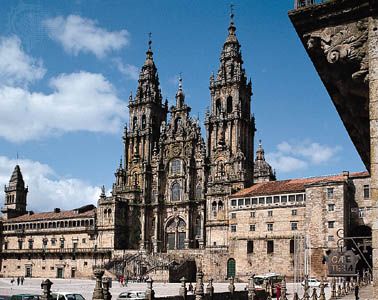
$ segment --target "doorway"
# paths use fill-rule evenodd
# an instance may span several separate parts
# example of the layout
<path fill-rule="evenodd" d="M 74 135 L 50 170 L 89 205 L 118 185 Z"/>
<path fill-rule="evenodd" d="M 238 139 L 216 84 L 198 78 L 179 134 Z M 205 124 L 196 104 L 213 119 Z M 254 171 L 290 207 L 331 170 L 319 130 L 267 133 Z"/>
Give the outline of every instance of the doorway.
<path fill-rule="evenodd" d="M 57 270 L 57 278 L 64 278 L 64 271 L 63 267 L 58 267 Z"/>
<path fill-rule="evenodd" d="M 32 267 L 30 266 L 26 266 L 25 273 L 25 277 L 30 278 L 32 277 Z"/>
<path fill-rule="evenodd" d="M 231 277 L 235 278 L 236 270 L 236 264 L 235 259 L 231 258 L 230 258 L 227 263 L 227 278 L 231 278 Z"/>

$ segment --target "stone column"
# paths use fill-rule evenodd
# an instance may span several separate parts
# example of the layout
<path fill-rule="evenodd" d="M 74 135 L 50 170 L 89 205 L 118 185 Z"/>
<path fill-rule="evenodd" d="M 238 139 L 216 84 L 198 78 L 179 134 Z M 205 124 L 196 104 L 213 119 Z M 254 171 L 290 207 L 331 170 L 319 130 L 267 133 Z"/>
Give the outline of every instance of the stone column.
<path fill-rule="evenodd" d="M 204 298 L 204 289 L 203 278 L 204 274 L 203 274 L 202 270 L 199 270 L 196 275 L 196 281 L 195 296 L 195 300 L 203 300 Z"/>
<path fill-rule="evenodd" d="M 377 223 L 378 217 L 378 29 L 378 21 L 377 17 L 369 17 L 368 40 L 369 70 L 369 108 L 370 130 L 370 164 L 371 186 L 372 212 L 372 220 L 374 220 L 372 226 L 372 237 L 373 259 L 373 276 L 374 280 L 373 289 L 373 298 L 378 300 L 378 221 Z"/>
<path fill-rule="evenodd" d="M 186 280 L 185 276 L 184 278 L 183 276 L 180 281 L 181 281 L 181 286 L 179 290 L 179 295 L 185 300 L 187 296 Z"/>
<path fill-rule="evenodd" d="M 104 270 L 99 268 L 95 268 L 94 271 L 94 275 L 96 278 L 96 283 L 93 294 L 92 299 L 93 300 L 104 300 L 104 295 L 102 285 L 102 278 L 104 274 Z"/>
<path fill-rule="evenodd" d="M 214 287 L 212 283 L 213 281 L 212 277 L 211 279 L 210 277 L 209 282 L 206 288 L 206 292 L 209 296 L 209 299 L 212 299 L 213 297 L 214 291 Z"/>
<path fill-rule="evenodd" d="M 51 298 L 51 287 L 53 283 L 48 279 L 47 279 L 43 281 L 42 280 L 41 287 L 42 291 L 43 289 L 43 295 L 41 296 L 41 300 L 50 300 Z"/>
<path fill-rule="evenodd" d="M 151 300 L 155 299 L 155 293 L 153 289 L 153 281 L 150 277 L 147 281 L 147 287 L 145 299 L 150 300 Z"/>
<path fill-rule="evenodd" d="M 110 288 L 111 278 L 105 277 L 102 279 L 103 289 L 104 300 L 111 300 L 112 296 L 110 292 Z"/>
<path fill-rule="evenodd" d="M 256 296 L 255 290 L 254 277 L 255 276 L 253 276 L 249 278 L 248 287 L 248 300 L 255 300 Z M 278 300 L 280 300 L 279 298 Z"/>

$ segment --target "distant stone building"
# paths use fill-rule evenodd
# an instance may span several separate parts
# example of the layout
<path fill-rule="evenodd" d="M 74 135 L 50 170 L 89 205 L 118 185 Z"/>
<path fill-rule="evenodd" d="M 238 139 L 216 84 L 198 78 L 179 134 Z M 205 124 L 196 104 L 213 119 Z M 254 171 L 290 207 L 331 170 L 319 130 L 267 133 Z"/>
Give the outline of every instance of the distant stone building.
<path fill-rule="evenodd" d="M 123 138 L 124 148 L 123 158 L 116 172 L 111 195 L 106 195 L 104 187 L 96 207 L 91 205 L 68 211 L 55 210 L 47 213 L 33 213 L 26 210 L 28 190 L 25 186 L 19 166 L 16 166 L 5 192 L 5 200 L 1 225 L 1 274 L 7 276 L 90 277 L 94 265 L 101 264 L 114 274 L 149 275 L 156 279 L 178 280 L 184 275 L 189 279 L 192 274 L 183 273 L 200 264 L 206 276 L 219 280 L 233 276 L 243 281 L 252 274 L 272 271 L 282 273 L 290 277 L 301 276 L 307 264 L 312 275 L 324 275 L 324 261 L 327 251 L 337 246 L 337 231 L 342 228 L 346 234 L 355 230 L 366 231 L 371 223 L 370 209 L 369 178 L 368 173 L 353 173 L 334 176 L 276 181 L 276 174 L 265 159 L 264 150 L 260 141 L 254 160 L 255 119 L 251 111 L 252 84 L 246 75 L 232 15 L 227 37 L 222 49 L 218 73 L 210 77 L 210 108 L 205 117 L 206 139 L 202 138 L 199 120 L 191 117 L 180 77 L 175 105 L 169 108 L 160 91 L 158 74 L 150 42 L 145 61 L 141 69 L 136 94 L 129 97 L 129 126 L 125 126 Z M 303 262 L 306 253 L 309 263 Z"/>

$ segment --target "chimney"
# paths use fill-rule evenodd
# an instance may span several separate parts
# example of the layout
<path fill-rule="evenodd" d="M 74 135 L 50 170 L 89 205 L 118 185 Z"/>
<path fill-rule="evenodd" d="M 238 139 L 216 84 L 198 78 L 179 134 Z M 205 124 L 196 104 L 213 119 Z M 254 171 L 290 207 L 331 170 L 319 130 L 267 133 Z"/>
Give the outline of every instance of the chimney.
<path fill-rule="evenodd" d="M 61 211 L 61 209 L 59 208 L 54 208 L 54 213 L 60 213 Z"/>

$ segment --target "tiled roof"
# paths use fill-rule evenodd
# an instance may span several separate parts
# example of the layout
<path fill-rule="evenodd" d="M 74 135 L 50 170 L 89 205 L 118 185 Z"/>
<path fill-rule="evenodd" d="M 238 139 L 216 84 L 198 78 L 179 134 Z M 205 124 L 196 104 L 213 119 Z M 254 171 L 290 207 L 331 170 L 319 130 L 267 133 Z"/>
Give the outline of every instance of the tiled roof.
<path fill-rule="evenodd" d="M 9 223 L 22 222 L 27 222 L 41 220 L 57 220 L 79 218 L 83 218 L 94 217 L 96 209 L 93 205 L 73 210 L 54 212 L 44 212 L 31 214 L 27 214 L 14 218 L 9 219 L 3 222 Z"/>
<path fill-rule="evenodd" d="M 275 181 L 266 182 L 260 183 L 255 184 L 248 188 L 242 190 L 230 196 L 232 198 L 250 196 L 258 196 L 289 193 L 301 192 L 305 192 L 305 186 L 313 184 L 326 183 L 337 182 L 341 182 L 345 181 L 345 176 L 341 174 L 339 175 L 335 175 L 319 177 L 305 178 L 294 179 Z M 349 178 L 361 178 L 369 176 L 368 172 L 356 172 L 349 174 Z"/>

